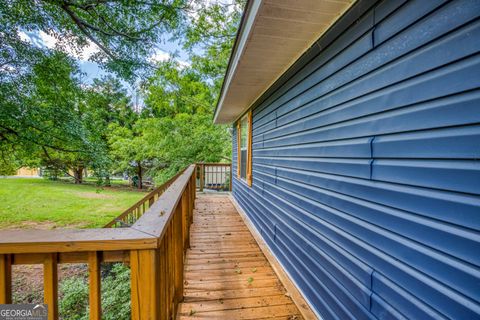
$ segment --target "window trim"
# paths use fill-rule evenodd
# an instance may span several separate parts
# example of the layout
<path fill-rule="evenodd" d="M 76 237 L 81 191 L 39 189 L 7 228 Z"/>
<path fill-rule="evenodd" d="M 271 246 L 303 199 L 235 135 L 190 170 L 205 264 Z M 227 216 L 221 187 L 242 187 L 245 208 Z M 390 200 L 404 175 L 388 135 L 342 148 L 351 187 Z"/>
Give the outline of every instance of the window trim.
<path fill-rule="evenodd" d="M 245 182 L 251 187 L 253 182 L 252 175 L 252 111 L 250 110 L 243 116 L 237 121 L 237 178 Z M 247 118 L 248 129 L 247 136 L 247 151 L 246 172 L 246 179 L 241 178 L 241 128 L 241 124 L 245 117 Z"/>

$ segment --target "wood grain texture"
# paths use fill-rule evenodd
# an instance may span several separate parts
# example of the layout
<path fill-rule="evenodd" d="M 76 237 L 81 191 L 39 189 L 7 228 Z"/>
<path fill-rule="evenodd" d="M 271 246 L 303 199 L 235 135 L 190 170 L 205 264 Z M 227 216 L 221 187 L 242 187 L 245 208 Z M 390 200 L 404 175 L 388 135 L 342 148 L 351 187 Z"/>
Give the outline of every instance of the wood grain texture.
<path fill-rule="evenodd" d="M 241 219 L 227 195 L 198 195 L 196 203 L 190 239 L 191 249 L 187 250 L 185 263 L 184 284 L 184 301 L 178 306 L 177 319 L 271 319 L 275 318 L 294 319 L 302 319 L 301 314 L 284 288 L 246 226 Z"/>
<path fill-rule="evenodd" d="M 0 304 L 10 304 L 12 301 L 12 276 L 11 271 L 12 259 L 11 255 L 0 255 Z"/>
<path fill-rule="evenodd" d="M 158 286 L 160 281 L 159 269 L 158 252 L 157 250 L 132 250 L 130 254 L 131 278 L 131 305 L 132 319 L 160 319 L 159 314 L 159 309 L 166 307 L 160 303 L 160 298 Z"/>
<path fill-rule="evenodd" d="M 89 252 L 88 257 L 89 279 L 89 304 L 90 320 L 101 320 L 101 277 L 100 273 L 101 259 L 101 252 Z"/>
<path fill-rule="evenodd" d="M 51 253 L 46 256 L 43 264 L 44 282 L 44 302 L 48 307 L 48 320 L 54 320 L 58 319 L 58 282 L 57 253 Z"/>
<path fill-rule="evenodd" d="M 27 230 L 0 230 L 0 254 L 7 253 L 36 253 L 94 251 L 125 250 L 134 249 L 155 248 L 158 240 L 154 237 L 137 230 L 130 228 L 108 229 L 105 228 L 101 229 L 85 229 Z"/>
<path fill-rule="evenodd" d="M 153 236 L 161 239 L 168 229 L 167 226 L 171 220 L 177 206 L 181 200 L 182 194 L 188 189 L 191 177 L 195 171 L 195 165 L 191 165 L 174 181 L 164 193 L 160 195 L 157 201 L 152 205 L 132 227 L 134 229 Z"/>

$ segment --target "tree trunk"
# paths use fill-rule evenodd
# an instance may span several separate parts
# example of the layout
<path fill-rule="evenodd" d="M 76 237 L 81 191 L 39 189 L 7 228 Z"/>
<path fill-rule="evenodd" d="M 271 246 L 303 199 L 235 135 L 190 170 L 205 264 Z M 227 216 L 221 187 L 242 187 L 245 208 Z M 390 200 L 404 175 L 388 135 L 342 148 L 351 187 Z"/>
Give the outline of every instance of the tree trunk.
<path fill-rule="evenodd" d="M 83 181 L 83 175 L 84 167 L 82 166 L 78 166 L 80 167 L 73 168 L 75 183 L 76 184 L 81 184 Z"/>
<path fill-rule="evenodd" d="M 109 186 L 111 186 L 111 182 L 110 177 L 108 174 L 105 178 L 105 186 L 111 187 Z"/>
<path fill-rule="evenodd" d="M 137 164 L 137 168 L 138 184 L 138 189 L 142 189 L 143 182 L 142 179 L 142 168 L 140 162 Z"/>

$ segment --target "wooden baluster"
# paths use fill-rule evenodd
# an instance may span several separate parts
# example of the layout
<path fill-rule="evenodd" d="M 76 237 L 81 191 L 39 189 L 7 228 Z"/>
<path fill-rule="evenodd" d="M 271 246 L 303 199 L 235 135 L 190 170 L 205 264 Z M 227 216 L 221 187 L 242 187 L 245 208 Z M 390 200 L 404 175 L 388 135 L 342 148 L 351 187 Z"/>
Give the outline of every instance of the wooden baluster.
<path fill-rule="evenodd" d="M 204 165 L 202 164 L 199 166 L 200 170 L 200 189 L 199 187 L 200 192 L 202 192 L 204 187 Z"/>
<path fill-rule="evenodd" d="M 233 190 L 232 187 L 233 182 L 232 177 L 233 177 L 232 172 L 232 164 L 230 164 L 229 167 L 229 174 L 230 178 L 229 185 L 230 183 L 229 187 L 229 191 L 232 191 Z"/>
<path fill-rule="evenodd" d="M 101 252 L 89 252 L 88 257 L 89 279 L 89 296 L 90 320 L 101 320 L 101 271 L 100 273 L 101 265 Z"/>
<path fill-rule="evenodd" d="M 189 200 L 191 189 L 188 185 L 185 192 L 182 196 L 181 200 L 181 204 L 182 228 L 183 241 L 185 249 L 190 247 L 189 236 L 189 228 L 190 224 L 189 219 L 190 219 L 189 214 Z"/>
<path fill-rule="evenodd" d="M 167 305 L 168 305 L 167 301 L 168 297 L 167 293 L 168 289 L 168 284 L 166 280 L 167 278 L 167 266 L 168 264 L 166 250 L 166 242 L 164 237 L 161 241 L 158 249 L 160 262 L 160 271 L 159 288 L 160 304 L 159 311 L 160 315 L 160 319 L 167 319 Z"/>
<path fill-rule="evenodd" d="M 195 206 L 195 202 L 196 190 L 194 190 L 189 198 L 188 211 L 189 216 L 190 214 L 190 223 L 193 223 L 193 209 Z"/>
<path fill-rule="evenodd" d="M 57 253 L 49 253 L 46 258 L 43 265 L 44 279 L 44 303 L 48 305 L 48 320 L 54 320 L 58 319 L 58 280 L 57 257 Z"/>
<path fill-rule="evenodd" d="M 174 281 L 176 264 L 175 266 L 173 239 L 173 218 L 169 224 L 167 233 L 168 237 L 167 239 L 169 263 L 167 267 L 168 269 L 168 287 L 169 291 L 168 294 L 169 298 L 168 303 L 169 301 L 168 310 L 168 318 L 171 319 L 173 314 L 174 309 L 175 291 Z"/>
<path fill-rule="evenodd" d="M 183 299 L 183 277 L 184 265 L 183 261 L 184 257 L 184 241 L 182 229 L 183 229 L 183 220 L 182 218 L 183 214 L 182 201 L 177 207 L 173 218 L 174 226 L 174 230 L 173 234 L 174 238 L 175 258 L 175 279 L 174 283 L 175 289 L 175 303 L 174 316 L 177 310 L 177 306 Z"/>
<path fill-rule="evenodd" d="M 188 208 L 189 220 L 189 224 L 192 224 L 193 222 L 193 217 L 194 203 L 194 199 L 196 192 L 196 188 L 193 188 L 191 194 L 191 195 L 188 200 L 189 201 Z"/>
<path fill-rule="evenodd" d="M 163 306 L 160 304 L 159 287 L 159 283 L 161 280 L 159 276 L 159 258 L 158 251 L 154 249 L 147 249 L 145 250 L 131 250 L 130 253 L 131 279 L 131 305 L 132 319 L 160 319 L 159 310 Z"/>
<path fill-rule="evenodd" d="M 192 191 L 193 191 L 191 195 L 192 197 L 192 207 L 191 205 L 192 211 L 195 206 L 194 200 L 196 199 L 196 191 L 195 182 L 192 186 Z"/>
<path fill-rule="evenodd" d="M 155 196 L 154 196 L 150 198 L 149 201 L 149 206 L 150 208 L 153 204 L 155 200 Z"/>
<path fill-rule="evenodd" d="M 0 304 L 12 304 L 12 275 L 11 270 L 12 260 L 12 256 L 8 254 L 0 254 Z"/>

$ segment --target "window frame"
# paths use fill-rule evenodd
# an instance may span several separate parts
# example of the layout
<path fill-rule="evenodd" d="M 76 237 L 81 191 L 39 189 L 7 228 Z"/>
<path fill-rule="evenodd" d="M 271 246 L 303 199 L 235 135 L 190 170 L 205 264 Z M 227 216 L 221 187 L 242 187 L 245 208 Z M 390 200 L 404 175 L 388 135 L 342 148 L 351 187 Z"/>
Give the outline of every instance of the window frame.
<path fill-rule="evenodd" d="M 252 114 L 251 109 L 237 121 L 237 178 L 245 182 L 250 186 L 252 186 L 252 125 Z M 242 151 L 241 145 L 242 139 L 242 123 L 246 117 L 247 123 L 247 142 L 246 140 L 247 147 L 246 172 L 246 177 L 245 179 L 241 177 Z"/>

